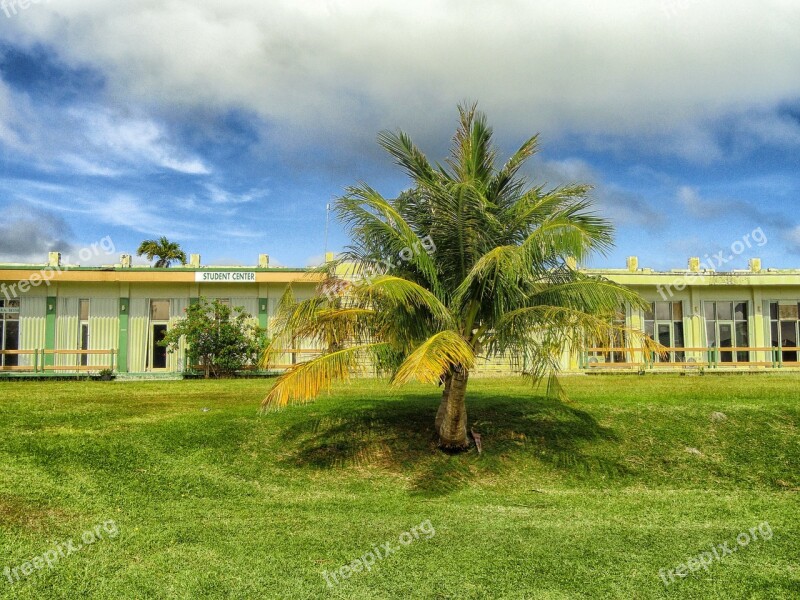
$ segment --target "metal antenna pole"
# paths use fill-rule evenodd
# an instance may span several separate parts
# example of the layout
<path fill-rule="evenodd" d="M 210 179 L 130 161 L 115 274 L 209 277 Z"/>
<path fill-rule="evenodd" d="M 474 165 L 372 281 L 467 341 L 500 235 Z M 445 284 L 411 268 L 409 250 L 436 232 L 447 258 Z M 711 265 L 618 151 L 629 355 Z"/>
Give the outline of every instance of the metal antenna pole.
<path fill-rule="evenodd" d="M 328 240 L 329 225 L 330 207 L 330 203 L 326 203 L 326 216 L 325 227 L 324 246 L 324 250 L 325 256 L 327 256 Z"/>

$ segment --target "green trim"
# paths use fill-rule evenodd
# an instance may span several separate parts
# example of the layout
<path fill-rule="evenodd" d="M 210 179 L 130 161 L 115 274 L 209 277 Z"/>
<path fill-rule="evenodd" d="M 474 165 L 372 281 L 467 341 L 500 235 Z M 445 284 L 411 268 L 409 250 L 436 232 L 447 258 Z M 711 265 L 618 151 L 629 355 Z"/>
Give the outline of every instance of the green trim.
<path fill-rule="evenodd" d="M 129 328 L 129 319 L 130 303 L 129 298 L 120 298 L 119 303 L 119 345 L 117 361 L 117 371 L 125 373 L 128 372 L 128 350 L 129 344 L 128 340 Z"/>
<path fill-rule="evenodd" d="M 55 350 L 57 306 L 57 297 L 47 297 L 45 331 L 45 350 Z M 46 354 L 43 360 L 43 366 L 54 366 L 54 354 Z"/>
<path fill-rule="evenodd" d="M 258 311 L 259 327 L 266 330 L 268 327 L 268 312 L 269 302 L 267 298 L 258 298 Z"/>

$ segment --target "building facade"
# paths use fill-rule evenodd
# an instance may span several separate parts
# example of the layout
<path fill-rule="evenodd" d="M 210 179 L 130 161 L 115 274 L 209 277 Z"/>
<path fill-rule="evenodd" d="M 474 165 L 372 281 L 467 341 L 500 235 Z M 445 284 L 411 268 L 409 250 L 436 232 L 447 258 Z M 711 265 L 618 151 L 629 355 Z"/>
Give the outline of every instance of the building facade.
<path fill-rule="evenodd" d="M 123 255 L 119 264 L 101 267 L 61 266 L 59 253 L 52 253 L 47 265 L 0 265 L 0 372 L 91 372 L 109 368 L 119 373 L 180 373 L 186 368 L 183 349 L 171 354 L 158 343 L 190 304 L 201 297 L 221 300 L 243 308 L 265 329 L 287 285 L 292 283 L 298 297 L 313 295 L 319 275 L 304 269 L 270 268 L 267 255 L 261 255 L 258 267 L 201 267 L 199 255 L 192 255 L 189 266 L 164 269 L 130 266 L 130 256 Z M 286 358 L 288 362 L 303 358 L 299 353 Z"/>
<path fill-rule="evenodd" d="M 292 283 L 297 297 L 311 297 L 321 276 L 306 269 L 270 268 L 267 255 L 261 255 L 257 267 L 226 267 L 200 266 L 200 256 L 192 255 L 188 266 L 165 269 L 131 266 L 130 256 L 123 255 L 117 265 L 86 267 L 61 265 L 59 253 L 51 253 L 47 265 L 0 265 L 0 373 L 86 373 L 109 368 L 118 373 L 156 374 L 182 372 L 186 367 L 183 349 L 170 354 L 158 343 L 190 304 L 201 297 L 227 301 L 232 306 L 241 306 L 267 330 L 286 286 Z M 690 259 L 687 268 L 664 272 L 639 267 L 637 257 L 630 257 L 625 269 L 588 270 L 634 289 L 650 304 L 646 310 L 621 307 L 615 323 L 645 332 L 670 351 L 655 356 L 630 347 L 623 332 L 599 346 L 576 348 L 564 354 L 561 367 L 565 371 L 652 370 L 704 368 L 726 370 L 763 370 L 800 368 L 797 344 L 800 339 L 800 270 L 762 270 L 759 259 L 751 259 L 749 270 L 722 272 L 702 269 L 698 258 Z M 482 374 L 505 373 L 524 367 L 503 359 L 483 360 L 478 369 Z M 316 349 L 300 347 L 280 361 L 282 368 L 313 355 Z"/>
<path fill-rule="evenodd" d="M 644 332 L 671 351 L 653 357 L 628 349 L 624 339 L 609 340 L 605 348 L 585 348 L 570 360 L 569 369 L 600 369 L 627 368 L 646 369 L 692 367 L 723 369 L 754 369 L 795 368 L 799 366 L 797 345 L 800 334 L 800 270 L 762 269 L 760 259 L 751 259 L 747 270 L 720 272 L 701 268 L 699 258 L 690 258 L 686 269 L 661 272 L 639 267 L 637 257 L 629 257 L 627 268 L 591 271 L 636 290 L 650 304 L 647 310 L 622 309 L 617 317 L 619 323 Z"/>

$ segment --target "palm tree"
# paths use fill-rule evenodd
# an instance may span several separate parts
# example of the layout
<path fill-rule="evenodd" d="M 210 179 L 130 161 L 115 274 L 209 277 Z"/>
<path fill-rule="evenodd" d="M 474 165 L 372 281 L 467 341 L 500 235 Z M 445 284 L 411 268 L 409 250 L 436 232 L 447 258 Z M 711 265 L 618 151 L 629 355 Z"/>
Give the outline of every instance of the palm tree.
<path fill-rule="evenodd" d="M 612 225 L 591 212 L 587 185 L 571 185 L 548 190 L 528 184 L 519 169 L 537 151 L 537 136 L 531 137 L 500 167 L 485 116 L 473 107 L 459 106 L 460 122 L 445 164 L 432 164 L 404 132 L 379 134 L 379 143 L 410 176 L 414 188 L 394 199 L 386 199 L 366 184 L 350 187 L 334 208 L 354 241 L 336 262 L 328 265 L 315 297 L 297 302 L 288 287 L 276 315 L 273 339 L 262 360 L 265 367 L 299 339 L 318 344 L 324 351 L 319 357 L 293 366 L 279 377 L 261 405 L 265 408 L 311 400 L 336 380 L 345 380 L 370 364 L 389 374 L 394 385 L 416 380 L 444 386 L 434 425 L 442 448 L 462 449 L 468 446 L 466 400 L 467 383 L 478 357 L 510 356 L 535 381 L 548 381 L 548 394 L 563 394 L 555 376 L 563 353 L 588 341 L 606 340 L 621 328 L 630 343 L 656 347 L 639 332 L 612 325 L 612 316 L 622 303 L 642 307 L 640 296 L 606 279 L 581 272 L 568 257 L 583 261 L 592 253 L 605 253 L 612 245 Z M 420 243 L 428 235 L 435 244 L 435 252 Z M 352 265 L 351 277 L 336 276 L 347 265 Z"/>
<path fill-rule="evenodd" d="M 153 260 L 154 257 L 159 257 L 153 266 L 157 268 L 166 268 L 170 266 L 172 262 L 178 261 L 183 265 L 187 263 L 186 254 L 181 249 L 179 243 L 170 242 L 165 236 L 161 236 L 158 240 L 144 240 L 140 245 L 137 251 L 137 256 L 146 255 L 148 260 Z"/>

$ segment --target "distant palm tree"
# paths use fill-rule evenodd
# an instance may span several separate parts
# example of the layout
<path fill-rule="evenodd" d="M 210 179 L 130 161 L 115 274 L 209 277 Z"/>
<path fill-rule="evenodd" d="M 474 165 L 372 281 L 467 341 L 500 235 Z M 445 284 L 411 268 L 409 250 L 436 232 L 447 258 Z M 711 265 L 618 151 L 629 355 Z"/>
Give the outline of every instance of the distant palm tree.
<path fill-rule="evenodd" d="M 167 268 L 175 261 L 180 261 L 181 265 L 185 265 L 187 261 L 185 252 L 181 250 L 179 243 L 170 242 L 165 236 L 161 236 L 158 240 L 144 240 L 140 245 L 137 251 L 138 256 L 145 255 L 149 261 L 155 257 L 159 258 L 153 266 L 157 268 Z"/>
<path fill-rule="evenodd" d="M 607 339 L 616 329 L 611 318 L 620 305 L 645 306 L 638 294 L 606 279 L 577 270 L 570 257 L 582 261 L 595 252 L 602 253 L 612 245 L 612 225 L 592 212 L 585 184 L 548 189 L 529 185 L 519 170 L 536 151 L 537 137 L 532 137 L 500 168 L 485 117 L 473 107 L 460 107 L 460 125 L 453 140 L 450 158 L 443 164 L 431 164 L 405 133 L 382 133 L 378 141 L 408 174 L 415 187 L 394 200 L 386 199 L 364 183 L 336 202 L 336 212 L 352 236 L 353 244 L 342 256 L 361 276 L 351 280 L 336 278 L 335 262 L 330 264 L 328 276 L 312 299 L 297 301 L 288 288 L 274 322 L 272 342 L 262 361 L 267 366 L 303 338 L 324 348 L 321 356 L 293 366 L 278 379 L 262 403 L 266 407 L 313 399 L 334 380 L 341 380 L 362 369 L 366 359 L 390 372 L 395 385 L 415 379 L 444 386 L 435 426 L 442 448 L 463 448 L 469 445 L 465 399 L 468 378 L 480 357 L 507 356 L 518 358 L 535 381 L 547 377 L 550 391 L 562 395 L 555 375 L 563 354 L 587 341 Z M 650 347 L 653 343 L 641 333 L 621 327 L 630 342 Z M 424 238 L 433 242 L 422 248 Z"/>

